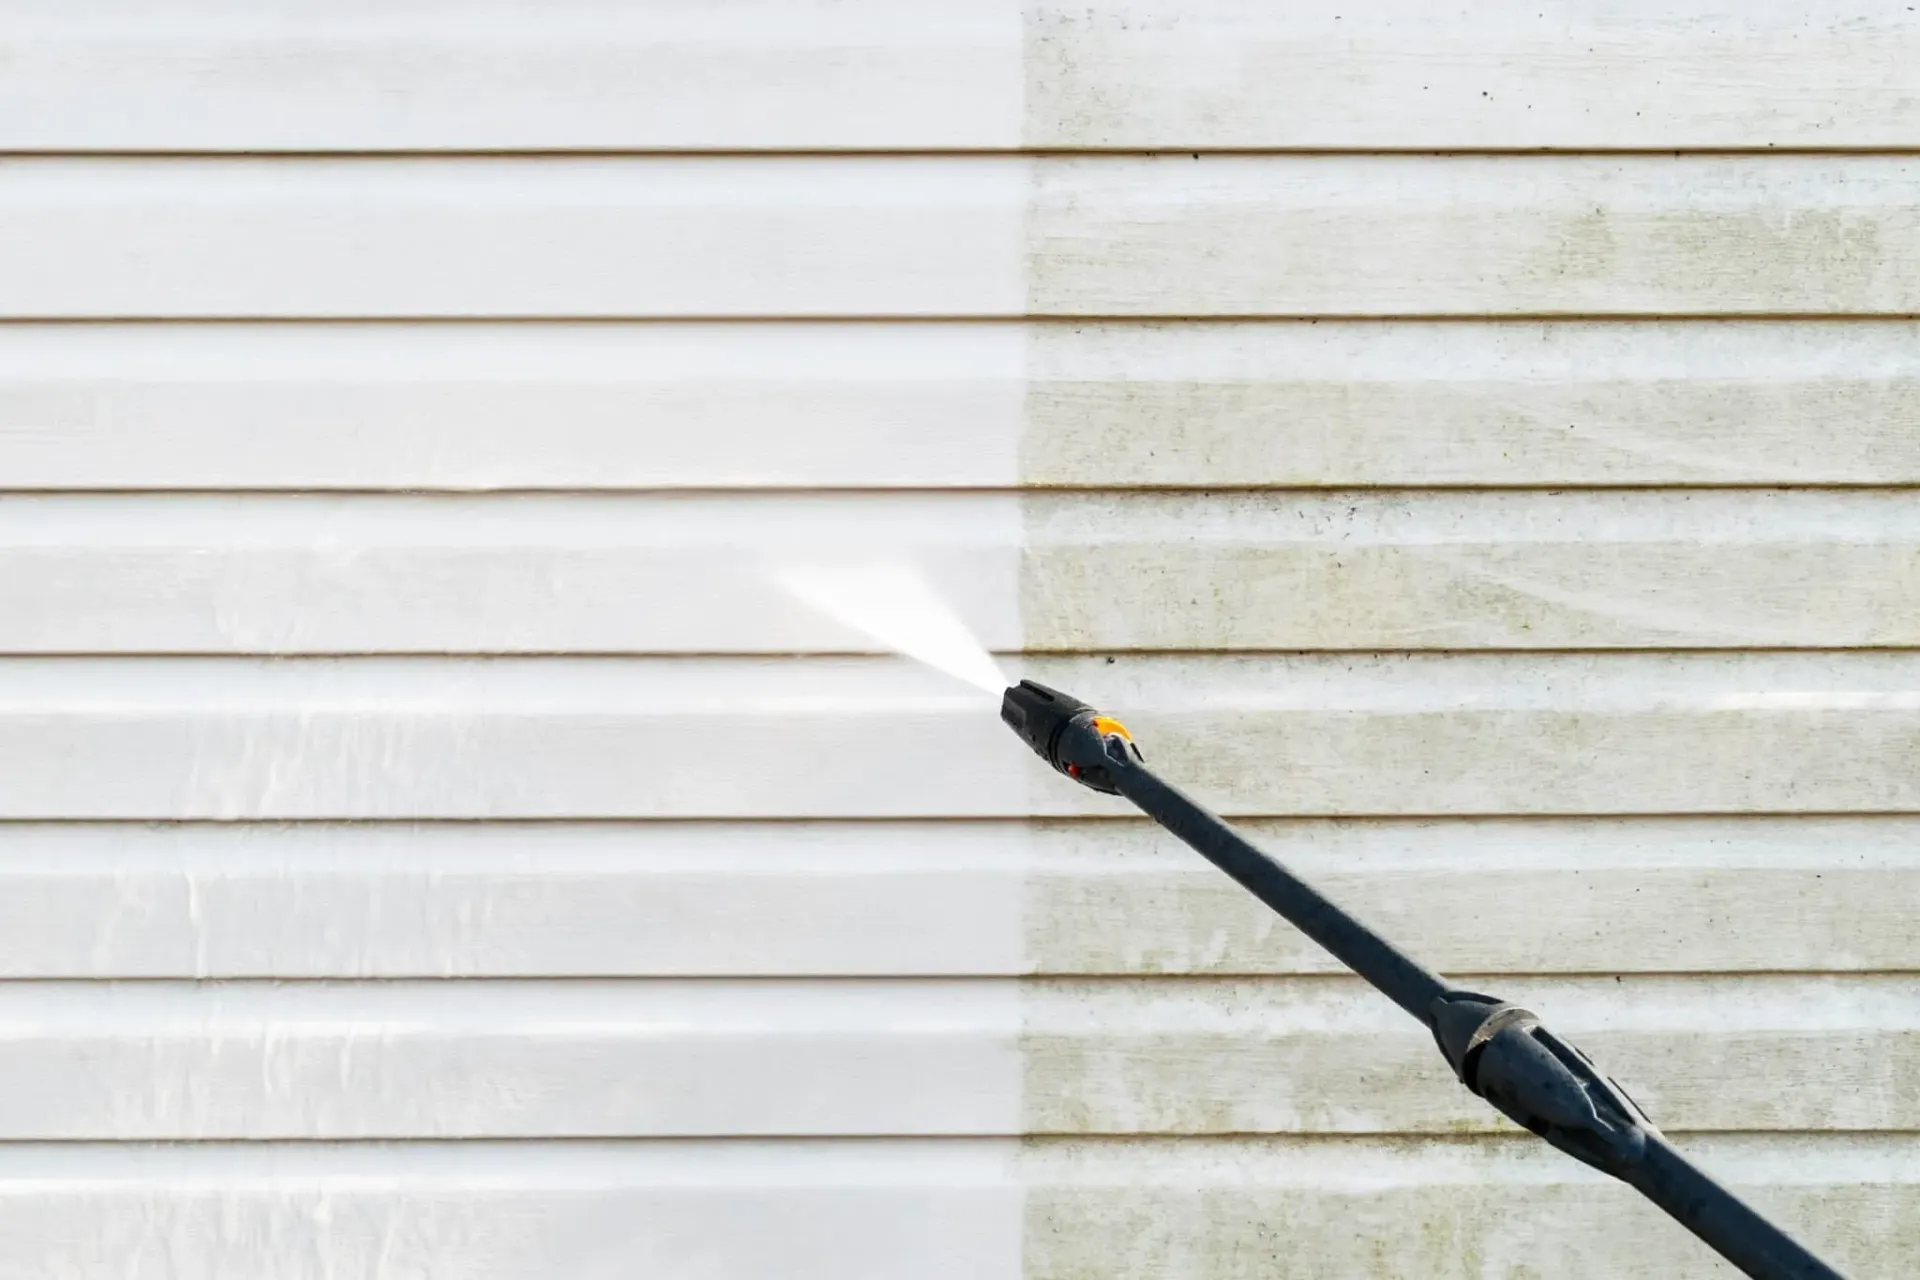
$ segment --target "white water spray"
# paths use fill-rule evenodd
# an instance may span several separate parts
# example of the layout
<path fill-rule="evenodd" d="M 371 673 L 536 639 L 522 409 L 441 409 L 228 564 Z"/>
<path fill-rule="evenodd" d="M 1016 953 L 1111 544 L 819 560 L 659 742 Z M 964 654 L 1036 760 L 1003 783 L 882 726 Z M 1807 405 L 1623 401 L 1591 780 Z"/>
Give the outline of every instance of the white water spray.
<path fill-rule="evenodd" d="M 901 562 L 869 562 L 857 564 L 788 566 L 777 571 L 775 577 L 784 589 L 817 611 L 893 650 L 998 697 L 1009 681 L 967 625 L 913 565 Z"/>

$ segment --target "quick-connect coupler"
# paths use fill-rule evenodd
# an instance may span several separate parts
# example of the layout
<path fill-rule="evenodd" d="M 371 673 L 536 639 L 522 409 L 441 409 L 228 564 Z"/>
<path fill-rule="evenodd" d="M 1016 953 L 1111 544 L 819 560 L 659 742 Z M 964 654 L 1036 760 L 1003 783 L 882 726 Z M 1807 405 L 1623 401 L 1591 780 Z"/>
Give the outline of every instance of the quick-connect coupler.
<path fill-rule="evenodd" d="M 1442 1054 L 1469 1091 L 1565 1153 L 1612 1176 L 1632 1183 L 1646 1155 L 1648 1141 L 1660 1138 L 1659 1130 L 1618 1082 L 1602 1073 L 1584 1052 L 1547 1029 L 1532 1012 L 1489 996 L 1454 989 L 1433 1003 L 1429 1023 Z"/>

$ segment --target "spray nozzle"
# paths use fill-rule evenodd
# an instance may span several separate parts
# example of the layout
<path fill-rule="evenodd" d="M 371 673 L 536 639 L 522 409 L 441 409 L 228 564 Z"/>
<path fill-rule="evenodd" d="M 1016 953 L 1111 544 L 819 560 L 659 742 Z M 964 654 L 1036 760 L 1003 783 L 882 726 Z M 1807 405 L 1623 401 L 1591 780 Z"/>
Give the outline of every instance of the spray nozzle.
<path fill-rule="evenodd" d="M 1044 760 L 1056 770 L 1094 790 L 1113 795 L 1120 791 L 1114 780 L 1115 769 L 1142 759 L 1126 727 L 1070 696 L 1028 679 L 1005 690 L 1000 717 Z"/>

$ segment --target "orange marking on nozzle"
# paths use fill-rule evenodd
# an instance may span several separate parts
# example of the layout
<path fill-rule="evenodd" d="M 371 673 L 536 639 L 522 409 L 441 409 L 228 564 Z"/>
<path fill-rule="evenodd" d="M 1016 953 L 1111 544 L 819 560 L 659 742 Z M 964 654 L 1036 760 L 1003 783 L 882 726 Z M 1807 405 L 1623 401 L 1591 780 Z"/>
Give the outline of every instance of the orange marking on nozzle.
<path fill-rule="evenodd" d="M 1102 734 L 1116 734 L 1130 742 L 1132 741 L 1131 735 L 1124 725 L 1110 717 L 1098 716 L 1093 719 L 1092 724 L 1095 729 Z"/>

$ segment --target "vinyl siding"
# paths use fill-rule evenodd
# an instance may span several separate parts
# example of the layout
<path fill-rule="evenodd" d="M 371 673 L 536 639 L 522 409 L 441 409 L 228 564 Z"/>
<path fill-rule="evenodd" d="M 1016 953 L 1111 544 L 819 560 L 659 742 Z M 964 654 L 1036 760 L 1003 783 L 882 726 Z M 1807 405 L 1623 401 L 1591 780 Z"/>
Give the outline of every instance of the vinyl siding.
<path fill-rule="evenodd" d="M 0 318 L 1003 317 L 1910 315 L 1920 311 L 1920 156 L 1296 156 L 1135 156 L 561 157 L 13 158 L 0 185 Z"/>
<path fill-rule="evenodd" d="M 1911 148 L 1920 138 L 1920 20 L 1900 2 L 1494 0 L 1465 11 L 1412 0 L 1298 0 L 1281 8 L 1254 0 L 1114 0 L 1095 6 L 1052 0 L 647 0 L 559 0 L 532 10 L 500 0 L 454 5 L 442 0 L 336 6 L 319 15 L 289 1 L 169 0 L 164 8 L 118 0 L 74 10 L 30 0 L 7 0 L 0 17 L 18 51 L 0 103 L 0 144 L 15 150 L 757 150 L 1090 148 L 1403 149 Z"/>
<path fill-rule="evenodd" d="M 1042 771 L 975 697 L 787 600 L 771 571 L 859 553 L 915 562 L 1006 662 L 1122 713 L 1162 767 L 1438 969 L 1533 1006 L 1614 1070 L 1683 1146 L 1860 1276 L 1909 1274 L 1920 1257 L 1920 395 L 1920 22 L 1901 5 L 1340 4 L 672 3 L 264 5 L 0 2 L 0 756 L 0 1276 L 210 1275 L 1049 1280 L 1731 1275 L 1655 1209 L 1522 1134 L 1458 1089 L 1420 1030 L 1162 832 Z"/>
<path fill-rule="evenodd" d="M 1920 481 L 1920 326 L 1905 319 L 1825 321 L 1303 321 L 506 323 L 9 324 L 0 333 L 0 465 L 18 488 L 202 490 L 724 489 L 989 489 L 1889 485 Z"/>

